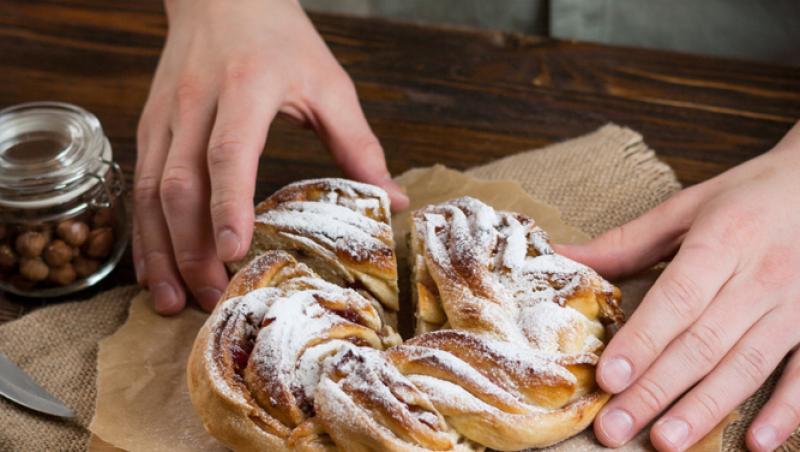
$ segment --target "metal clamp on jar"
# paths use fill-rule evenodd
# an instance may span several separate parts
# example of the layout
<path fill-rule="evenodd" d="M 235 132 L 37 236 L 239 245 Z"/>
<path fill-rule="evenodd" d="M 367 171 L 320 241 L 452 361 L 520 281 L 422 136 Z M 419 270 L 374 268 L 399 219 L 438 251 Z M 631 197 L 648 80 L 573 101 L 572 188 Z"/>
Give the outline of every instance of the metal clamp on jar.
<path fill-rule="evenodd" d="M 97 118 L 90 112 L 70 104 L 51 102 L 39 102 L 19 105 L 0 111 L 0 289 L 25 296 L 48 297 L 71 293 L 94 284 L 110 273 L 124 253 L 130 233 L 123 177 L 119 167 L 113 160 L 112 149 Z"/>

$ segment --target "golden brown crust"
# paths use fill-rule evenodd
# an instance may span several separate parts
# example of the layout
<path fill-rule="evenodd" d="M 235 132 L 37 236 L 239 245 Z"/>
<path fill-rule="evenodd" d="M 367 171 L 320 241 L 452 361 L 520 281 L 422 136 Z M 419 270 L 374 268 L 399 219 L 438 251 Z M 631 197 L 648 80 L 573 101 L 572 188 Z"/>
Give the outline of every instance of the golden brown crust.
<path fill-rule="evenodd" d="M 319 179 L 298 182 L 284 187 L 256 206 L 255 230 L 249 258 L 271 249 L 288 251 L 328 281 L 361 290 L 373 297 L 388 311 L 394 312 L 398 310 L 397 270 L 390 216 L 388 196 L 380 188 L 343 179 Z"/>
<path fill-rule="evenodd" d="M 321 279 L 315 271 L 285 251 L 270 251 L 255 258 L 233 277 L 219 305 L 199 333 L 190 358 L 188 375 L 191 398 L 208 431 L 235 450 L 464 450 L 514 450 L 551 445 L 585 429 L 608 398 L 594 383 L 594 369 L 608 335 L 606 326 L 620 323 L 619 292 L 589 269 L 552 253 L 544 235 L 529 218 L 495 211 L 473 199 L 461 199 L 415 212 L 411 260 L 414 265 L 418 313 L 426 330 L 403 344 L 395 346 L 381 307 L 363 290 L 352 290 Z M 288 204 L 330 196 L 332 184 L 325 181 L 312 181 L 284 189 L 260 206 L 263 215 Z M 334 184 L 338 196 L 363 193 Z M 369 214 L 388 219 L 388 210 L 379 209 Z"/>
<path fill-rule="evenodd" d="M 350 415 L 358 419 L 379 418 L 378 424 L 388 429 L 380 441 L 387 449 L 405 450 L 411 440 L 432 449 L 453 450 L 446 424 L 423 395 L 382 356 L 385 328 L 373 305 L 355 291 L 338 287 L 322 280 L 309 268 L 285 252 L 273 251 L 257 257 L 233 277 L 224 297 L 198 335 L 191 354 L 188 369 L 189 390 L 194 405 L 208 431 L 235 450 L 323 450 L 332 448 L 334 443 L 344 450 L 357 450 L 355 436 L 340 436 L 349 428 L 353 434 L 373 431 L 367 424 L 356 425 Z M 343 413 L 343 404 L 360 407 L 360 417 L 350 410 Z M 360 437 L 363 445 L 369 445 L 374 435 Z M 306 392 L 310 387 L 317 397 Z"/>
<path fill-rule="evenodd" d="M 609 397 L 595 386 L 594 369 L 605 342 L 610 338 L 607 330 L 620 326 L 623 318 L 619 305 L 620 292 L 590 269 L 553 253 L 545 233 L 529 218 L 514 213 L 498 212 L 473 198 L 461 198 L 415 211 L 412 215 L 410 257 L 417 318 L 418 336 L 389 351 L 390 359 L 421 389 L 430 396 L 435 406 L 460 433 L 478 443 L 500 450 L 545 446 L 564 439 L 585 428 Z"/>

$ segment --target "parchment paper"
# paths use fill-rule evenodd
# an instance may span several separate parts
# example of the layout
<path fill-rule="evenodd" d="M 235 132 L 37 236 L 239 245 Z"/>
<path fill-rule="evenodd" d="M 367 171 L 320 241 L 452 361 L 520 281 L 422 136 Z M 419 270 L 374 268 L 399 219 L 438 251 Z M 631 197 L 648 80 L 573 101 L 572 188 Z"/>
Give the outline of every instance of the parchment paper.
<path fill-rule="evenodd" d="M 131 451 L 212 451 L 225 449 L 205 432 L 190 403 L 185 379 L 185 364 L 196 333 L 207 315 L 191 308 L 174 317 L 161 317 L 154 312 L 148 294 L 143 292 L 133 300 L 128 320 L 116 333 L 101 341 L 98 359 L 97 408 L 90 429 L 96 437 L 90 443 L 89 450 L 110 450 L 111 446 Z M 576 242 L 586 239 L 588 235 L 563 223 L 557 209 L 534 200 L 516 182 L 478 180 L 440 166 L 411 170 L 396 179 L 407 189 L 413 208 L 465 195 L 473 196 L 499 209 L 516 211 L 531 216 L 558 242 Z M 652 271 L 620 284 L 623 294 L 623 308 L 630 314 L 659 273 Z M 594 438 L 590 428 L 582 433 L 552 448 L 561 451 L 583 451 L 604 450 Z M 405 275 L 406 237 L 408 230 L 408 211 L 393 218 L 401 275 Z M 651 450 L 644 432 L 619 451 Z M 701 450 L 720 450 L 718 431 Z M 406 302 L 400 324 L 409 325 L 411 306 Z"/>
<path fill-rule="evenodd" d="M 143 291 L 132 300 L 128 320 L 114 334 L 102 340 L 99 345 L 96 411 L 89 429 L 108 444 L 130 451 L 222 451 L 227 450 L 206 432 L 194 412 L 189 398 L 185 374 L 188 355 L 197 332 L 208 315 L 196 309 L 188 309 L 175 317 L 162 317 L 154 311 L 149 292 Z"/>

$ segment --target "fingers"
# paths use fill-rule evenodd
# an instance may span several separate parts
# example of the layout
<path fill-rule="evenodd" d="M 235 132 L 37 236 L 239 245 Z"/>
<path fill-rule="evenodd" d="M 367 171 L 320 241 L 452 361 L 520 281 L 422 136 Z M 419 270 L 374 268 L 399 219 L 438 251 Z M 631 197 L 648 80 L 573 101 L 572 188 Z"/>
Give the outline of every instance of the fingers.
<path fill-rule="evenodd" d="M 132 256 L 137 283 L 143 287 L 147 288 L 147 278 L 145 260 L 145 254 L 143 250 L 143 241 L 139 224 L 139 215 L 136 214 L 138 207 L 138 203 L 134 198 L 134 213 L 132 221 Z M 150 132 L 146 127 L 144 118 L 142 119 L 137 129 L 137 156 L 134 174 L 134 191 L 138 185 L 138 181 L 141 174 L 142 164 L 146 150 L 145 144 L 149 141 Z"/>
<path fill-rule="evenodd" d="M 770 398 L 751 425 L 746 436 L 746 441 L 749 449 L 760 452 L 772 451 L 785 442 L 800 424 L 800 354 L 795 351 L 785 367 L 782 377 Z"/>
<path fill-rule="evenodd" d="M 166 126 L 166 121 L 153 121 L 154 127 L 150 127 L 147 138 L 138 140 L 139 151 L 137 162 L 137 170 L 134 185 L 134 205 L 140 240 L 141 254 L 143 258 L 148 287 L 154 299 L 154 306 L 157 311 L 164 314 L 173 314 L 178 312 L 185 306 L 185 298 L 177 268 L 172 257 L 172 246 L 167 225 L 163 215 L 160 194 L 160 183 L 169 144 L 169 132 Z"/>
<path fill-rule="evenodd" d="M 698 205 L 702 199 L 701 187 L 692 187 L 677 194 L 665 202 L 636 219 L 624 225 L 610 230 L 585 244 L 573 245 L 556 245 L 557 252 L 591 267 L 607 278 L 614 279 L 640 271 L 657 263 L 673 254 L 691 225 Z"/>
<path fill-rule="evenodd" d="M 624 444 L 689 388 L 709 373 L 746 332 L 769 309 L 765 304 L 753 303 L 761 294 L 754 286 L 743 279 L 729 281 L 699 319 L 668 346 L 652 366 L 626 390 L 619 394 L 608 403 L 597 417 L 596 428 L 598 439 L 605 444 L 615 446 Z M 740 315 L 748 310 L 753 315 Z"/>
<path fill-rule="evenodd" d="M 142 241 L 138 225 L 138 217 L 133 218 L 132 249 L 132 255 L 137 283 L 141 286 L 146 286 L 147 277 L 142 248 Z"/>
<path fill-rule="evenodd" d="M 211 181 L 211 192 L 210 213 L 212 219 L 217 256 L 224 261 L 231 261 L 242 258 L 246 253 L 252 237 L 254 217 L 254 197 L 259 157 L 264 147 L 269 126 L 277 111 L 282 100 L 278 84 L 264 79 L 253 83 L 232 83 L 223 88 L 219 99 L 215 124 L 209 141 L 207 163 Z"/>
<path fill-rule="evenodd" d="M 184 282 L 200 305 L 207 310 L 213 309 L 227 283 L 227 276 L 223 263 L 218 259 L 209 222 L 209 186 L 205 155 L 213 109 L 213 103 L 204 100 L 184 98 L 185 105 L 180 108 L 173 126 L 173 137 L 160 184 L 160 193 L 164 215 L 167 221 L 175 262 Z"/>
<path fill-rule="evenodd" d="M 682 450 L 701 439 L 731 411 L 762 384 L 798 339 L 796 330 L 787 327 L 786 313 L 780 313 L 777 309 L 771 311 L 752 327 L 723 360 L 716 369 L 669 410 L 651 429 L 651 440 L 658 450 Z"/>
<path fill-rule="evenodd" d="M 348 177 L 376 185 L 386 190 L 391 200 L 393 210 L 401 210 L 408 207 L 409 201 L 401 187 L 393 181 L 387 168 L 383 150 L 377 138 L 373 133 L 363 113 L 354 87 L 348 76 L 342 72 L 330 88 L 326 86 L 319 99 L 312 108 L 316 114 L 318 122 L 318 131 L 328 147 L 337 163 Z"/>
<path fill-rule="evenodd" d="M 673 339 L 695 322 L 736 269 L 736 262 L 724 247 L 704 242 L 702 228 L 698 228 L 697 241 L 691 233 L 671 263 L 648 292 L 640 305 L 623 328 L 613 337 L 601 358 L 597 372 L 597 383 L 605 390 L 612 393 L 621 392 L 642 375 Z"/>

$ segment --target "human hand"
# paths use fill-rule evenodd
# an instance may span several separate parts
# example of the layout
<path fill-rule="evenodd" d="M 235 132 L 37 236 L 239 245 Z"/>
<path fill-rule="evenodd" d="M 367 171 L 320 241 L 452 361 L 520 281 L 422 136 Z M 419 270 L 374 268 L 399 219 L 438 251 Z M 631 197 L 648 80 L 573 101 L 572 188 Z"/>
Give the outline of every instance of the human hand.
<path fill-rule="evenodd" d="M 787 354 L 794 352 L 800 340 L 800 209 L 800 122 L 771 151 L 699 185 L 688 188 L 636 220 L 608 232 L 584 245 L 560 246 L 558 251 L 590 266 L 611 279 L 641 271 L 674 254 L 674 257 L 625 326 L 614 336 L 603 353 L 598 366 L 597 381 L 601 388 L 616 395 L 595 419 L 595 433 L 601 442 L 612 447 L 624 444 L 655 417 L 661 416 L 651 429 L 650 439 L 658 450 L 684 450 L 702 438 L 761 385 Z M 769 451 L 782 444 L 800 423 L 800 353 L 793 353 L 771 398 L 748 429 L 747 446 L 756 451 Z"/>
<path fill-rule="evenodd" d="M 211 310 L 228 282 L 223 262 L 244 257 L 252 235 L 254 217 L 253 200 L 258 162 L 271 121 L 279 111 L 314 128 L 348 177 L 382 186 L 389 194 L 394 208 L 405 208 L 408 200 L 389 175 L 380 144 L 363 116 L 352 81 L 327 48 L 296 0 L 187 1 L 176 0 L 166 2 L 170 30 L 137 131 L 138 155 L 134 187 L 135 210 L 133 248 L 137 279 L 151 290 L 157 311 L 166 315 L 178 312 L 185 306 L 185 285 L 204 309 Z"/>

